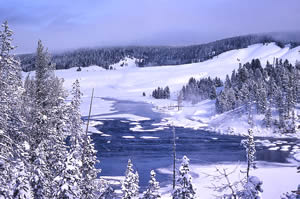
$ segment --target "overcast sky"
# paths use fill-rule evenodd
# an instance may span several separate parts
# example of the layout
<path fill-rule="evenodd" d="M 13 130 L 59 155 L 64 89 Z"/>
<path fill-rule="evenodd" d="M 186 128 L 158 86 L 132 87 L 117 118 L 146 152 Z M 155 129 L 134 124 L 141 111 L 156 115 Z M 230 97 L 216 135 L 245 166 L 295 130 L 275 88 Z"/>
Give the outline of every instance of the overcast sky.
<path fill-rule="evenodd" d="M 0 21 L 8 20 L 10 27 L 15 31 L 14 44 L 18 46 L 17 53 L 34 52 L 37 44 L 37 40 L 41 39 L 51 52 L 82 47 L 128 45 L 184 45 L 201 43 L 243 34 L 267 32 L 300 31 L 300 0 L 0 0 Z"/>

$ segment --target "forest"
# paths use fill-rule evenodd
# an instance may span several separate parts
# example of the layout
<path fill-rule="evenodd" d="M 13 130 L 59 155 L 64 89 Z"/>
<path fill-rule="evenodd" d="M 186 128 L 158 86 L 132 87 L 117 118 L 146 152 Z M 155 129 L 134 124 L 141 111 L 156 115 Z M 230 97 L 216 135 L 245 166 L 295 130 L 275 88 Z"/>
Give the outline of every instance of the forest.
<path fill-rule="evenodd" d="M 74 67 L 87 67 L 91 65 L 96 65 L 109 70 L 111 65 L 119 62 L 126 57 L 134 58 L 136 59 L 136 63 L 139 67 L 156 66 L 173 65 L 193 63 L 205 61 L 224 52 L 231 50 L 245 48 L 251 45 L 259 43 L 266 43 L 275 42 L 278 46 L 282 48 L 288 43 L 292 48 L 298 46 L 300 43 L 277 39 L 267 34 L 259 34 L 255 35 L 250 35 L 234 37 L 205 44 L 178 47 L 160 46 L 138 46 L 118 47 L 96 48 L 90 48 L 80 49 L 59 53 L 53 54 L 52 61 L 55 65 L 55 69 L 66 69 Z M 31 71 L 35 69 L 35 54 L 22 54 L 18 56 L 22 64 L 22 71 Z"/>

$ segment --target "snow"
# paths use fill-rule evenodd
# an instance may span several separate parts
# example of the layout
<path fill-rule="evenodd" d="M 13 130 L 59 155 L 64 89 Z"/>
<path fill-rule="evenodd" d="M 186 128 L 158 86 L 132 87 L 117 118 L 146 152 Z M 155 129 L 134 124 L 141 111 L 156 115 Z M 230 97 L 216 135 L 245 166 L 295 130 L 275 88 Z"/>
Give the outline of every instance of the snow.
<path fill-rule="evenodd" d="M 275 151 L 280 149 L 280 147 L 270 147 L 272 148 L 268 148 L 268 150 Z"/>
<path fill-rule="evenodd" d="M 272 164 L 261 162 L 257 162 L 258 169 L 250 171 L 251 176 L 257 176 L 262 182 L 263 180 L 262 189 L 264 190 L 262 194 L 262 198 L 278 198 L 283 193 L 293 190 L 298 186 L 299 180 L 295 177 L 296 173 L 296 166 L 288 164 Z M 196 196 L 199 198 L 211 199 L 214 198 L 214 194 L 219 194 L 214 192 L 208 188 L 212 183 L 211 178 L 207 177 L 207 174 L 215 174 L 215 168 L 225 168 L 229 171 L 233 171 L 237 167 L 236 173 L 229 177 L 231 181 L 236 181 L 242 177 L 239 171 L 246 169 L 246 165 L 237 163 L 237 165 L 230 163 L 231 164 L 221 163 L 223 164 L 211 165 L 190 165 L 191 174 L 193 178 L 193 183 L 196 188 Z M 172 188 L 171 184 L 161 188 L 162 198 L 163 199 L 171 198 L 170 193 Z M 158 173 L 162 173 L 172 175 L 172 168 L 162 168 L 158 169 Z"/>
<path fill-rule="evenodd" d="M 134 139 L 136 137 L 134 136 L 122 136 L 122 138 L 129 139 Z"/>
<path fill-rule="evenodd" d="M 139 138 L 144 139 L 159 139 L 159 137 L 151 136 L 142 136 Z"/>
<path fill-rule="evenodd" d="M 126 118 L 131 121 L 141 121 L 150 120 L 150 118 L 143 117 L 131 114 L 115 114 L 111 115 L 108 115 L 94 116 L 91 118 L 96 119 L 105 119 L 120 118 Z"/>
<path fill-rule="evenodd" d="M 128 119 L 132 121 L 141 121 L 150 119 L 138 115 L 118 113 L 113 106 L 115 102 L 113 99 L 120 100 L 140 101 L 149 103 L 153 105 L 153 111 L 165 114 L 164 122 L 157 124 L 161 128 L 170 124 L 181 127 L 197 129 L 203 129 L 224 134 L 244 135 L 249 127 L 247 120 L 247 116 L 241 113 L 239 109 L 227 112 L 219 115 L 215 113 L 214 101 L 210 100 L 205 100 L 197 104 L 183 103 L 183 108 L 179 111 L 175 108 L 169 108 L 177 104 L 176 100 L 179 91 L 188 81 L 192 77 L 198 78 L 210 76 L 215 77 L 217 76 L 223 79 L 235 69 L 239 68 L 239 63 L 245 63 L 255 58 L 259 58 L 264 66 L 268 59 L 271 64 L 274 58 L 288 59 L 292 63 L 300 59 L 299 47 L 291 49 L 287 46 L 283 48 L 278 47 L 274 42 L 268 44 L 255 44 L 243 49 L 233 50 L 223 53 L 209 60 L 203 62 L 171 66 L 164 66 L 146 67 L 142 68 L 136 67 L 135 58 L 127 58 L 111 66 L 116 70 L 104 70 L 103 68 L 96 66 L 85 67 L 78 73 L 75 68 L 63 70 L 56 70 L 56 75 L 65 79 L 64 85 L 69 91 L 72 87 L 72 84 L 77 78 L 80 82 L 80 86 L 83 93 L 81 111 L 84 116 L 88 115 L 91 94 L 93 87 L 95 90 L 92 114 L 92 119 L 113 119 L 115 118 Z M 153 90 L 159 86 L 162 87 L 169 86 L 171 91 L 171 99 L 158 100 L 150 97 Z M 272 136 L 280 137 L 283 135 L 274 135 L 272 129 L 261 128 L 261 115 L 255 115 L 254 120 L 258 125 L 254 132 L 255 136 L 267 137 Z M 136 131 L 145 131 L 138 125 L 131 130 Z M 141 96 L 143 92 L 147 93 L 145 97 Z M 159 130 L 154 128 L 152 131 Z"/>
<path fill-rule="evenodd" d="M 130 130 L 136 132 L 154 132 L 159 130 L 163 130 L 164 128 L 165 127 L 161 127 L 150 129 L 143 129 L 141 125 L 136 125 L 135 127 L 131 127 Z"/>
<path fill-rule="evenodd" d="M 281 146 L 281 149 L 279 150 L 284 151 L 289 151 L 291 146 L 289 145 L 285 145 Z"/>
<path fill-rule="evenodd" d="M 278 58 L 287 59 L 292 63 L 300 59 L 299 47 L 292 49 L 286 47 L 281 49 L 274 43 L 264 45 L 260 44 L 252 45 L 247 48 L 225 52 L 211 59 L 204 62 L 172 66 L 154 67 L 148 67 L 142 68 L 136 67 L 134 58 L 127 58 L 119 63 L 112 65 L 115 70 L 106 70 L 97 66 L 83 67 L 81 72 L 77 72 L 75 68 L 55 71 L 57 76 L 65 79 L 64 86 L 70 91 L 73 83 L 77 78 L 80 82 L 80 86 L 83 93 L 81 108 L 83 116 L 88 115 L 91 94 L 93 87 L 95 90 L 92 113 L 92 119 L 97 120 L 103 120 L 120 118 L 129 120 L 131 125 L 136 125 L 130 130 L 143 132 L 161 130 L 171 124 L 177 126 L 196 129 L 203 129 L 224 134 L 232 133 L 236 135 L 244 135 L 249 127 L 247 120 L 247 116 L 241 113 L 239 109 L 227 112 L 219 115 L 215 113 L 213 100 L 205 100 L 197 104 L 183 103 L 184 107 L 179 110 L 169 107 L 177 104 L 176 100 L 178 92 L 188 81 L 192 77 L 198 78 L 210 76 L 215 77 L 217 76 L 223 79 L 235 69 L 239 68 L 239 63 L 245 63 L 255 58 L 259 58 L 264 67 L 268 59 L 273 64 L 273 58 Z M 281 194 L 294 189 L 297 185 L 296 178 L 296 168 L 284 165 L 265 166 L 253 171 L 252 175 L 258 176 L 263 182 L 263 198 L 278 198 Z M 138 122 L 141 121 L 150 120 L 150 118 L 132 114 L 119 113 L 113 106 L 116 101 L 111 99 L 122 100 L 139 101 L 146 102 L 153 105 L 153 111 L 165 114 L 161 122 L 152 125 L 157 128 L 149 129 L 143 129 Z M 202 173 L 212 173 L 215 166 L 232 169 L 236 166 L 232 164 L 206 165 L 191 165 L 191 169 L 193 178 L 193 182 L 196 186 L 198 195 L 201 193 L 201 198 L 212 198 L 213 193 L 206 187 L 211 183 Z M 150 97 L 151 92 L 159 86 L 162 87 L 169 86 L 171 91 L 171 99 L 157 100 Z M 284 141 L 280 141 L 272 143 L 266 140 L 255 141 L 267 146 L 269 150 L 290 150 L 291 146 Z M 282 135 L 274 135 L 271 129 L 267 130 L 257 126 L 254 130 L 254 136 L 258 135 L 263 137 L 274 136 L 280 137 Z M 94 127 L 97 125 L 102 125 L 103 123 L 99 121 L 92 121 L 90 129 L 91 132 L 100 134 L 102 136 L 112 136 L 99 131 Z M 300 155 L 299 146 L 293 146 L 292 150 L 294 159 L 300 162 Z M 162 188 L 163 198 L 170 198 L 169 194 L 171 189 L 171 185 Z M 105 177 L 118 184 L 125 178 L 123 177 Z M 157 170 L 161 173 L 172 174 L 171 168 L 164 168 Z M 141 136 L 140 139 L 159 139 L 159 137 L 149 136 Z M 258 124 L 261 119 L 261 115 L 254 115 L 254 121 Z M 134 139 L 136 136 L 126 135 L 121 138 L 128 139 Z M 144 91 L 146 93 L 146 97 L 141 96 Z M 245 169 L 245 164 L 240 166 Z M 129 123 L 126 120 L 120 122 Z M 124 63 L 123 67 L 120 66 Z"/>
<path fill-rule="evenodd" d="M 294 155 L 294 159 L 299 162 L 300 162 L 300 152 Z"/>
<path fill-rule="evenodd" d="M 112 135 L 106 134 L 100 134 L 101 136 L 106 137 L 110 137 Z"/>

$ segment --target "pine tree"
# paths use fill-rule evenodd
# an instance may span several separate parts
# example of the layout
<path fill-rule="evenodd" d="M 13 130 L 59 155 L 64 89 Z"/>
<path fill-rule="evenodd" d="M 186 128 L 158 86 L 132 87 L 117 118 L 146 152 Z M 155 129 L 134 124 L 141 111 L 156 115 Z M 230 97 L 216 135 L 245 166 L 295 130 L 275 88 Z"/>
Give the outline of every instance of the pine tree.
<path fill-rule="evenodd" d="M 81 94 L 79 82 L 77 79 L 73 84 L 72 93 L 73 98 L 68 110 L 69 120 L 68 125 L 70 136 L 70 151 L 76 159 L 81 159 L 81 158 L 83 154 L 83 147 L 84 143 L 85 135 L 84 131 L 82 127 L 83 126 L 83 122 L 81 118 L 80 108 L 81 100 L 82 92 Z"/>
<path fill-rule="evenodd" d="M 231 89 L 231 83 L 230 79 L 228 75 L 226 75 L 225 86 L 225 90 L 229 89 L 230 87 Z"/>
<path fill-rule="evenodd" d="M 279 130 L 280 128 L 282 132 L 284 132 L 286 128 L 285 119 L 285 109 L 284 96 L 280 89 L 278 92 L 278 94 L 276 98 L 276 102 L 278 111 L 279 123 Z"/>
<path fill-rule="evenodd" d="M 258 113 L 264 114 L 266 110 L 267 98 L 267 93 L 266 89 L 264 85 L 261 81 L 260 79 L 260 81 L 257 85 L 256 97 L 257 107 Z"/>
<path fill-rule="evenodd" d="M 55 186 L 57 187 L 55 192 L 54 194 L 54 198 L 73 199 L 77 198 L 81 198 L 81 194 L 82 194 L 80 187 L 81 177 L 82 177 L 80 171 L 81 162 L 74 158 L 72 152 L 67 159 L 61 174 L 54 179 Z"/>
<path fill-rule="evenodd" d="M 32 125 L 31 133 L 32 137 L 31 138 L 33 149 L 37 148 L 37 147 L 41 140 L 47 138 L 49 134 L 50 124 L 48 120 L 49 118 L 49 110 L 52 110 L 53 104 L 50 97 L 50 93 L 52 89 L 51 85 L 50 85 L 53 80 L 54 75 L 53 70 L 53 65 L 50 64 L 50 58 L 47 52 L 44 48 L 41 41 L 39 39 L 37 50 L 35 66 L 36 71 L 35 72 L 35 92 L 33 101 L 34 101 L 33 113 L 34 121 Z"/>
<path fill-rule="evenodd" d="M 87 135 L 85 138 L 85 142 L 83 147 L 84 151 L 82 162 L 82 182 L 81 186 L 82 194 L 82 198 L 88 199 L 94 197 L 96 192 L 97 192 L 97 176 L 99 172 L 99 170 L 95 168 L 97 161 L 98 163 L 96 154 L 97 152 L 94 147 L 91 137 Z"/>
<path fill-rule="evenodd" d="M 29 182 L 28 157 L 27 151 L 30 150 L 26 147 L 27 145 L 28 137 L 22 132 L 25 125 L 21 113 L 21 98 L 23 91 L 21 76 L 21 69 L 20 64 L 11 53 L 11 51 L 16 48 L 11 44 L 13 32 L 9 28 L 8 23 L 4 22 L 2 25 L 3 31 L 0 31 L 0 110 L 0 157 L 0 197 L 8 198 L 12 198 L 14 195 L 20 198 L 24 198 L 30 196 L 31 192 L 28 186 Z"/>
<path fill-rule="evenodd" d="M 153 170 L 151 170 L 150 174 L 150 178 L 151 178 L 149 182 L 149 185 L 146 191 L 144 192 L 143 199 L 154 199 L 161 198 L 161 196 L 159 192 L 160 186 L 159 187 L 159 182 L 157 182 L 155 177 L 156 175 L 155 171 Z"/>
<path fill-rule="evenodd" d="M 176 199 L 190 199 L 195 198 L 195 189 L 192 183 L 192 178 L 190 174 L 188 173 L 190 172 L 189 165 L 189 160 L 185 155 L 182 160 L 182 162 L 181 166 L 179 170 L 179 176 L 177 180 L 177 184 L 178 183 L 174 191 L 173 192 L 173 198 Z"/>
<path fill-rule="evenodd" d="M 271 106 L 268 102 L 267 108 L 265 114 L 265 116 L 264 121 L 267 128 L 270 128 L 272 123 L 272 113 Z"/>
<path fill-rule="evenodd" d="M 248 129 L 248 135 L 247 140 L 243 140 L 242 143 L 246 150 L 247 164 L 247 181 L 250 175 L 249 173 L 251 168 L 255 168 L 255 152 L 256 154 L 255 144 L 254 140 L 253 131 L 252 129 Z"/>
<path fill-rule="evenodd" d="M 100 179 L 98 183 L 98 193 L 97 197 L 100 199 L 108 199 L 115 198 L 114 191 L 114 189 L 110 186 L 109 182 L 103 179 Z"/>
<path fill-rule="evenodd" d="M 55 193 L 57 192 L 59 188 L 54 180 L 58 176 L 62 176 L 63 174 L 68 153 L 67 152 L 67 147 L 65 142 L 67 133 L 66 124 L 68 120 L 67 115 L 67 106 L 65 102 L 66 97 L 66 93 L 63 87 L 63 81 L 55 76 L 53 70 L 54 66 L 50 63 L 50 59 L 40 40 L 38 44 L 36 59 L 36 73 L 34 81 L 35 89 L 33 96 L 33 106 L 31 112 L 33 116 L 27 122 L 31 128 L 26 131 L 30 132 L 31 159 L 33 166 L 33 176 L 32 185 L 34 189 L 35 198 L 42 198 L 46 197 L 53 198 Z"/>
<path fill-rule="evenodd" d="M 129 158 L 124 182 L 122 184 L 122 193 L 123 191 L 122 199 L 133 199 L 138 198 L 139 194 L 139 184 L 138 186 L 139 180 L 138 172 L 134 173 L 133 165 L 130 159 Z"/>
<path fill-rule="evenodd" d="M 71 163 L 74 170 L 79 170 L 79 172 L 74 172 L 76 176 L 72 176 L 76 180 L 76 190 L 81 190 L 81 198 L 93 198 L 98 191 L 98 186 L 97 176 L 100 170 L 96 169 L 97 158 L 96 153 L 97 153 L 92 142 L 92 138 L 82 129 L 83 123 L 81 118 L 80 107 L 82 94 L 80 90 L 80 85 L 77 79 L 73 84 L 72 93 L 73 97 L 71 103 L 68 108 L 68 116 L 69 120 L 67 123 L 68 129 L 68 133 L 70 136 L 70 143 L 69 158 Z"/>

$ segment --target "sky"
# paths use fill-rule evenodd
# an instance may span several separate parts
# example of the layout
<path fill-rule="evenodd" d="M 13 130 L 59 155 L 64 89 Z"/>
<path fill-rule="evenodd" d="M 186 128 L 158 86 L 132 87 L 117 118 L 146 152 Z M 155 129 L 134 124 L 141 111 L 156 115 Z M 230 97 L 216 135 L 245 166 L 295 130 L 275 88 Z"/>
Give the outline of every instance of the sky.
<path fill-rule="evenodd" d="M 228 37 L 253 33 L 300 31 L 300 0 L 0 0 L 0 22 L 7 20 L 14 33 L 14 44 L 18 47 L 15 53 L 24 53 L 35 52 L 38 40 L 41 39 L 50 52 L 55 52 L 85 47 L 121 46 L 132 45 L 187 45 L 204 43 Z"/>

